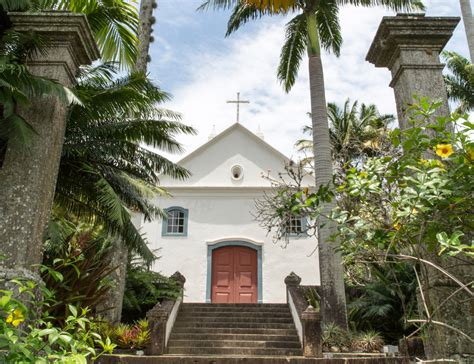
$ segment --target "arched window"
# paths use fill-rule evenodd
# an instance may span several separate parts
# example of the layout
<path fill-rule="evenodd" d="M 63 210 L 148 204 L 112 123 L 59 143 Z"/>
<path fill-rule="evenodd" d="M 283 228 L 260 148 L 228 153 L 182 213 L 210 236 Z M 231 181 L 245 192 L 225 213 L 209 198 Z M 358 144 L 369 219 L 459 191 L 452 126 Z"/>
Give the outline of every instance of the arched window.
<path fill-rule="evenodd" d="M 171 207 L 164 209 L 165 217 L 163 218 L 162 229 L 162 236 L 187 236 L 188 216 L 188 209 L 180 207 Z"/>

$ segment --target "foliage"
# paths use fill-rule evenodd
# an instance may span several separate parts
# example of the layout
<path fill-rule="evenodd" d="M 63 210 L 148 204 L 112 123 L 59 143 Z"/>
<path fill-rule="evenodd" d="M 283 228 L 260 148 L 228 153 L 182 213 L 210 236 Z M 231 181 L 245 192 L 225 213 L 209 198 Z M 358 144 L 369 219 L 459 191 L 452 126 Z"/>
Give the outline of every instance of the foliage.
<path fill-rule="evenodd" d="M 56 301 L 50 305 L 49 312 L 53 320 L 60 324 L 64 323 L 69 313 L 68 306 L 73 305 L 78 308 L 87 308 L 96 314 L 101 314 L 95 310 L 104 300 L 111 286 L 109 276 L 116 267 L 110 266 L 110 250 L 112 246 L 111 242 L 100 228 L 93 228 L 80 223 L 76 224 L 63 220 L 53 222 L 49 230 L 50 235 L 45 244 L 45 249 L 41 271 L 42 278 L 49 290 L 54 293 Z"/>
<path fill-rule="evenodd" d="M 54 294 L 43 286 L 38 286 L 32 281 L 15 280 L 11 281 L 15 286 L 13 290 L 1 290 L 0 295 L 0 361 L 7 363 L 69 363 L 86 364 L 88 359 L 95 359 L 105 353 L 111 353 L 115 346 L 109 338 L 103 339 L 96 331 L 96 326 L 89 316 L 89 310 L 85 308 L 79 309 L 72 305 L 68 306 L 68 315 L 62 327 L 56 325 L 49 314 L 49 307 L 56 302 Z M 100 347 L 101 353 L 97 352 L 95 347 Z M 17 299 L 20 293 L 22 299 Z M 38 299 L 41 295 L 44 299 Z"/>
<path fill-rule="evenodd" d="M 304 296 L 309 305 L 313 307 L 314 309 L 319 310 L 320 308 L 320 304 L 321 298 L 318 293 L 315 287 L 308 287 L 305 292 Z"/>
<path fill-rule="evenodd" d="M 417 281 L 412 266 L 406 263 L 393 261 L 387 264 L 383 264 L 376 262 L 364 264 L 369 268 L 368 274 L 361 275 L 356 285 L 349 286 L 348 292 L 348 313 L 351 329 L 358 331 L 374 330 L 380 333 L 390 343 L 397 344 L 399 339 L 412 333 L 416 327 L 405 322 L 406 317 L 413 317 L 417 314 L 416 295 Z M 350 262 L 350 254 L 345 255 L 346 267 Z"/>
<path fill-rule="evenodd" d="M 128 266 L 125 286 L 124 301 L 123 300 L 122 316 L 126 322 L 132 322 L 144 318 L 147 312 L 164 299 L 177 299 L 181 293 L 181 288 L 173 279 L 166 277 L 159 273 L 152 271 L 140 261 L 131 261 Z"/>
<path fill-rule="evenodd" d="M 474 127 L 467 119 L 456 114 L 449 118 L 441 118 L 431 121 L 431 117 L 436 110 L 437 104 L 432 104 L 425 100 L 420 100 L 420 105 L 412 108 L 411 128 L 401 131 L 397 129 L 392 133 L 392 140 L 395 146 L 402 146 L 404 151 L 398 158 L 385 157 L 369 159 L 360 171 L 353 167 L 348 173 L 346 184 L 340 186 L 339 191 L 359 201 L 358 211 L 340 211 L 338 217 L 342 224 L 340 233 L 348 244 L 354 247 L 354 252 L 361 253 L 365 256 L 376 256 L 379 252 L 396 253 L 409 252 L 416 256 L 424 246 L 432 252 L 457 254 L 456 246 L 467 253 L 472 251 L 472 233 L 474 225 L 473 208 L 473 189 L 472 178 L 474 166 L 474 143 L 469 136 Z M 450 131 L 458 129 L 455 134 Z M 460 244 L 449 244 L 456 241 Z"/>
<path fill-rule="evenodd" d="M 82 105 L 72 106 L 68 119 L 55 196 L 55 204 L 58 211 L 75 216 L 86 222 L 103 227 L 105 231 L 115 237 L 120 237 L 131 252 L 139 255 L 150 265 L 156 256 L 149 250 L 146 242 L 131 221 L 132 212 L 140 212 L 147 221 L 161 215 L 161 211 L 148 200 L 156 194 L 166 194 L 163 190 L 157 187 L 159 173 L 182 179 L 188 176 L 187 170 L 173 163 L 159 154 L 160 149 L 169 153 L 181 152 L 181 145 L 174 139 L 178 133 L 194 133 L 193 129 L 179 122 L 180 116 L 172 111 L 159 108 L 159 104 L 169 99 L 168 95 L 152 83 L 141 73 L 134 73 L 119 77 L 117 68 L 109 63 L 94 67 L 85 67 L 79 77 L 75 92 L 84 100 Z"/>
<path fill-rule="evenodd" d="M 120 323 L 116 325 L 112 325 L 107 322 L 101 322 L 99 325 L 99 331 L 104 336 L 110 337 L 111 341 L 119 348 L 124 349 L 143 349 L 148 343 L 150 339 L 150 331 L 148 327 L 148 320 L 142 319 L 130 324 Z"/>
<path fill-rule="evenodd" d="M 335 346 L 340 348 L 344 347 L 349 348 L 351 344 L 351 336 L 348 331 L 333 323 L 327 323 L 322 326 L 322 343 L 324 351 L 330 351 L 330 348 Z"/>
<path fill-rule="evenodd" d="M 346 258 L 369 264 L 375 263 L 379 265 L 391 264 L 395 261 L 406 261 L 411 267 L 415 275 L 427 265 L 435 267 L 449 256 L 451 260 L 450 268 L 439 269 L 440 274 L 459 288 L 455 293 L 473 297 L 468 282 L 461 282 L 448 271 L 453 267 L 473 264 L 474 199 L 474 185 L 472 181 L 474 166 L 474 142 L 471 137 L 474 127 L 466 118 L 456 113 L 447 117 L 433 117 L 439 104 L 421 98 L 418 104 L 411 107 L 410 128 L 402 131 L 396 128 L 391 134 L 395 154 L 385 156 L 368 158 L 363 163 L 349 168 L 344 179 L 334 192 L 323 187 L 314 192 L 304 188 L 296 192 L 293 186 L 283 185 L 279 187 L 285 192 L 277 194 L 276 202 L 268 215 L 272 218 L 282 215 L 279 208 L 285 208 L 287 214 L 306 215 L 315 220 L 321 215 L 321 204 L 326 200 L 336 198 L 336 200 L 350 199 L 354 203 L 340 205 L 326 217 L 337 220 L 339 226 L 337 235 L 343 242 L 343 252 Z M 381 309 L 380 313 L 397 304 L 397 300 L 413 290 L 411 277 L 407 276 L 400 282 L 392 282 L 393 292 L 383 289 L 384 298 L 379 301 L 380 307 L 374 306 L 374 310 Z M 417 315 L 426 315 L 428 319 L 416 319 L 412 317 L 413 307 L 406 296 L 402 305 L 404 328 L 408 328 L 407 324 L 420 323 L 424 326 L 431 323 L 433 312 L 440 311 L 449 300 L 445 300 L 437 307 L 428 307 Z M 369 287 L 365 293 L 367 299 L 376 294 L 384 283 L 380 280 Z M 377 311 L 363 310 L 361 318 L 373 316 Z M 456 331 L 455 327 L 447 323 L 437 322 L 434 324 L 447 326 Z"/>
<path fill-rule="evenodd" d="M 360 352 L 365 352 L 369 353 L 376 352 L 381 352 L 383 348 L 384 342 L 382 338 L 378 332 L 374 331 L 367 331 L 365 332 L 360 332 L 355 334 L 352 338 L 351 343 L 351 347 L 353 351 Z"/>
<path fill-rule="evenodd" d="M 474 65 L 469 60 L 454 52 L 445 51 L 441 54 L 447 63 L 447 67 L 450 73 L 444 76 L 445 81 L 449 98 L 458 104 L 456 111 L 460 113 L 468 112 L 474 110 Z"/>
<path fill-rule="evenodd" d="M 390 153 L 392 148 L 389 136 L 389 128 L 395 119 L 393 115 L 380 113 L 374 104 L 367 105 L 363 103 L 359 105 L 358 100 L 351 103 L 348 98 L 342 107 L 335 103 L 328 103 L 328 109 L 329 129 L 333 160 L 337 174 L 343 174 L 344 170 L 348 165 L 353 166 L 359 164 L 368 157 L 379 156 Z M 298 150 L 305 152 L 305 154 L 312 156 L 313 150 L 313 145 L 312 140 L 300 139 L 295 144 Z M 311 137 L 312 134 L 312 126 L 307 126 L 303 128 L 303 132 Z M 306 159 L 311 162 L 311 157 Z"/>

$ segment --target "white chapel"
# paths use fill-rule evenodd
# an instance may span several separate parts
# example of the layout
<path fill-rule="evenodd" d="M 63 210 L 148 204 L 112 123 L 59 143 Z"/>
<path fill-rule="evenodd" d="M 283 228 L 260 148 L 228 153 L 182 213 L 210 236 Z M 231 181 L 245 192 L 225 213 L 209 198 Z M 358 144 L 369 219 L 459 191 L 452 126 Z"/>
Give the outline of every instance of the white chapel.
<path fill-rule="evenodd" d="M 157 249 L 160 257 L 152 268 L 168 276 L 179 270 L 186 279 L 184 302 L 232 303 L 279 303 L 286 302 L 284 278 L 292 271 L 302 278 L 302 285 L 319 285 L 319 262 L 315 239 L 299 231 L 305 223 L 296 221 L 294 231 L 287 246 L 280 242 L 274 242 L 271 235 L 254 220 L 255 201 L 271 190 L 270 182 L 262 178 L 262 174 L 277 177 L 289 159 L 266 142 L 260 135 L 256 135 L 239 123 L 235 123 L 178 162 L 192 173 L 191 177 L 183 181 L 162 177 L 159 184 L 170 193 L 171 197 L 160 197 L 154 202 L 165 211 L 166 219 L 143 223 L 141 230 L 150 242 L 152 249 Z M 308 186 L 314 182 L 308 176 Z"/>

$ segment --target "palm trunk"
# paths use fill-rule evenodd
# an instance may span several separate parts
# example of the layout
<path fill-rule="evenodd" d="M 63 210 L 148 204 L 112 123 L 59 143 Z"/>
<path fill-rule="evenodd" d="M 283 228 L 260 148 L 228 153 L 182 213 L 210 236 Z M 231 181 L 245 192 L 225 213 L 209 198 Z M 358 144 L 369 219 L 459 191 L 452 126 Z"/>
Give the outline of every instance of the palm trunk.
<path fill-rule="evenodd" d="M 471 7 L 470 0 L 460 0 L 461 9 L 463 21 L 465 29 L 467 40 L 469 51 L 470 53 L 471 63 L 474 62 L 474 21 Z"/>
<path fill-rule="evenodd" d="M 335 222 L 326 218 L 335 206 L 335 201 L 328 203 L 324 203 L 321 216 L 318 220 L 318 241 L 321 284 L 321 313 L 323 325 L 332 322 L 347 330 L 346 298 L 345 300 L 344 276 L 341 255 L 337 249 L 339 245 L 337 241 L 332 241 L 331 236 L 337 231 Z M 311 107 L 313 134 L 313 143 L 316 189 L 321 186 L 331 184 L 333 173 L 327 111 L 327 105 L 325 95 L 324 77 L 315 18 L 314 14 L 308 14 L 308 34 L 309 72 Z"/>
<path fill-rule="evenodd" d="M 149 55 L 150 39 L 152 30 L 153 20 L 153 11 L 154 3 L 156 4 L 154 0 L 142 0 L 140 4 L 139 23 L 139 30 L 138 34 L 139 46 L 139 50 L 135 68 L 136 71 L 145 72 L 146 74 Z"/>

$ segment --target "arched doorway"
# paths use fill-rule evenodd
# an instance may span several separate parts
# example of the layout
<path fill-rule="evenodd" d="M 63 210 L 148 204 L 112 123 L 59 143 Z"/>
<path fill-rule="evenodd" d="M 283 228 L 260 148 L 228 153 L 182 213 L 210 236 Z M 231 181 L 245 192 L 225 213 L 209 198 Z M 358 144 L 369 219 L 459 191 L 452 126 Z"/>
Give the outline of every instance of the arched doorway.
<path fill-rule="evenodd" d="M 245 242 L 223 242 L 209 247 L 208 256 L 208 287 L 207 302 L 218 303 L 254 303 L 261 302 L 261 247 Z"/>

